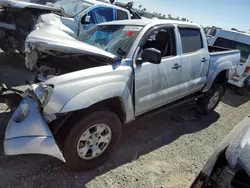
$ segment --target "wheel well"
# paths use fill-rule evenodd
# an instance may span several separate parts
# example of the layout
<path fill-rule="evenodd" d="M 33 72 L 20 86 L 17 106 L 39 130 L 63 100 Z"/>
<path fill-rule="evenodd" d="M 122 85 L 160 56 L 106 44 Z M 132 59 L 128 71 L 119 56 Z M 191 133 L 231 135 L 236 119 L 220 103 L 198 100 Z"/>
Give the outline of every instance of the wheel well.
<path fill-rule="evenodd" d="M 224 70 L 220 72 L 216 77 L 214 83 L 219 83 L 222 84 L 225 88 L 228 81 L 228 78 L 229 70 Z"/>
<path fill-rule="evenodd" d="M 122 101 L 119 97 L 115 97 L 97 103 L 92 105 L 89 108 L 77 110 L 73 112 L 62 117 L 60 121 L 59 122 L 55 122 L 50 124 L 50 127 L 55 135 L 55 138 L 60 148 L 63 147 L 62 144 L 63 143 L 66 136 L 69 132 L 71 128 L 78 119 L 81 118 L 86 115 L 92 113 L 98 109 L 107 109 L 115 113 L 123 124 L 126 120 L 126 115 L 124 105 Z"/>
<path fill-rule="evenodd" d="M 123 124 L 126 120 L 126 114 L 124 105 L 122 99 L 118 97 L 113 97 L 115 98 L 111 98 L 97 103 L 89 107 L 91 110 L 92 111 L 96 109 L 108 109 L 115 113 L 115 115 L 116 113 Z"/>

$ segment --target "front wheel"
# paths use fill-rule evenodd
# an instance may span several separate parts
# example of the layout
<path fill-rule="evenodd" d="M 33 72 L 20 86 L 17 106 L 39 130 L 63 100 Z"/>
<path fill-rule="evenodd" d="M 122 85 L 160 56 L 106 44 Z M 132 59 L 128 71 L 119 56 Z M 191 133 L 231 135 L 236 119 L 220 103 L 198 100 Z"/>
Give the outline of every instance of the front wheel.
<path fill-rule="evenodd" d="M 64 145 L 63 150 L 63 154 L 65 158 L 67 164 L 71 169 L 79 171 L 93 168 L 103 164 L 109 157 L 111 155 L 113 155 L 118 143 L 119 143 L 121 136 L 122 129 L 120 120 L 116 114 L 112 112 L 105 110 L 97 111 L 84 117 L 77 122 L 71 130 L 66 139 Z"/>
<path fill-rule="evenodd" d="M 210 89 L 205 95 L 204 97 L 198 99 L 196 104 L 197 110 L 200 113 L 204 115 L 208 114 L 214 110 L 216 108 L 220 101 L 223 95 L 224 91 L 224 89 L 222 85 L 220 84 L 214 84 Z"/>

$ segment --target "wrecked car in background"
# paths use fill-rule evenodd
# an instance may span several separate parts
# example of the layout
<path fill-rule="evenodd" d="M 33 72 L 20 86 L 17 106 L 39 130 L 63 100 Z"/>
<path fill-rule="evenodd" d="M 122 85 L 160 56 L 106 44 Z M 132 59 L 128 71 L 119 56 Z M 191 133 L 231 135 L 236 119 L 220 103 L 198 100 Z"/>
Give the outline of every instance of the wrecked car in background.
<path fill-rule="evenodd" d="M 59 8 L 32 3 L 27 2 L 23 1 L 9 0 L 1 0 L 0 3 L 0 48 L 5 52 L 15 52 L 15 50 L 24 53 L 24 42 L 26 37 L 33 29 L 39 16 L 44 13 L 48 13 L 52 12 L 61 15 L 63 11 Z"/>
<path fill-rule="evenodd" d="M 104 163 L 110 156 L 114 156 L 115 149 L 121 137 L 122 131 L 122 124 L 126 124 L 139 116 L 160 108 L 196 100 L 197 110 L 203 114 L 208 114 L 215 109 L 225 92 L 227 81 L 233 68 L 239 61 L 241 53 L 237 50 L 226 50 L 207 46 L 206 38 L 202 28 L 196 24 L 165 20 L 126 20 L 102 23 L 83 33 L 77 40 L 56 27 L 49 25 L 33 32 L 26 39 L 26 65 L 31 69 L 36 69 L 44 78 L 44 82 L 32 85 L 30 89 L 26 90 L 23 95 L 23 99 L 11 118 L 6 129 L 4 144 L 5 155 L 31 154 L 33 153 L 50 155 L 63 161 L 73 169 L 79 170 L 93 168 Z"/>
<path fill-rule="evenodd" d="M 250 116 L 248 116 L 233 128 L 233 129 L 222 141 L 211 156 L 204 167 L 195 180 L 191 186 L 191 188 L 208 188 L 212 187 L 219 188 L 250 188 Z"/>
<path fill-rule="evenodd" d="M 91 0 L 72 1 L 64 0 L 60 0 L 53 3 L 48 0 L 45 5 L 18 0 L 2 0 L 0 8 L 0 48 L 5 52 L 13 52 L 17 51 L 24 53 L 25 48 L 24 43 L 27 36 L 32 30 L 40 28 L 47 24 L 51 24 L 72 36 L 76 37 L 85 30 L 90 29 L 93 25 L 104 22 L 116 20 L 122 20 L 134 18 L 141 18 L 136 14 L 132 14 L 134 13 L 131 9 L 127 10 L 126 7 L 123 8 L 112 4 Z"/>

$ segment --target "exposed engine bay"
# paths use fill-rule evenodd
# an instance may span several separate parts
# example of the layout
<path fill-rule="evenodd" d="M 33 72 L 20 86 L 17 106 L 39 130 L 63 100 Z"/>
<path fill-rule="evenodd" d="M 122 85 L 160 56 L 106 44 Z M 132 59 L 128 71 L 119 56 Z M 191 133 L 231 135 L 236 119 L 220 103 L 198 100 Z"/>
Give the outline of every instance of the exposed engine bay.
<path fill-rule="evenodd" d="M 100 57 L 88 55 L 84 55 L 64 54 L 61 53 L 60 56 L 50 55 L 44 55 L 44 57 L 39 59 L 37 62 L 35 69 L 34 67 L 35 77 L 35 82 L 45 81 L 45 80 L 54 76 L 57 76 L 68 73 L 85 69 L 95 67 L 106 65 L 108 65 L 112 63 L 112 61 L 108 59 Z"/>

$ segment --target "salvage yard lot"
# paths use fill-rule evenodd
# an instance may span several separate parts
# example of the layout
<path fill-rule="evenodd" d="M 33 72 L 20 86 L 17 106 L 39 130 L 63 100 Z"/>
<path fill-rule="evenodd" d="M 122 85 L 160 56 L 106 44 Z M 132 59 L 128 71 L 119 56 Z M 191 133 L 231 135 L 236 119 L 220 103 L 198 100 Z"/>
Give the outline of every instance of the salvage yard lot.
<path fill-rule="evenodd" d="M 248 93 L 243 96 L 236 95 L 233 91 L 228 90 L 222 101 L 217 108 L 215 112 L 205 117 L 196 117 L 194 108 L 192 104 L 187 105 L 157 114 L 141 118 L 129 124 L 124 126 L 123 136 L 121 144 L 110 160 L 104 165 L 94 170 L 78 173 L 72 172 L 60 161 L 48 156 L 34 155 L 12 156 L 0 156 L 0 187 L 104 187 L 174 187 L 179 188 L 188 187 L 201 169 L 216 146 L 227 133 L 240 121 L 249 114 L 250 103 L 248 101 L 250 98 Z M 29 71 L 25 68 L 23 59 L 16 57 L 12 57 L 0 52 L 0 82 L 23 89 L 25 79 L 31 80 L 32 76 Z M 6 111 L 6 107 L 0 100 L 0 140 L 4 139 L 4 131 L 11 113 Z M 187 121 L 188 118 L 194 118 L 194 121 Z"/>

